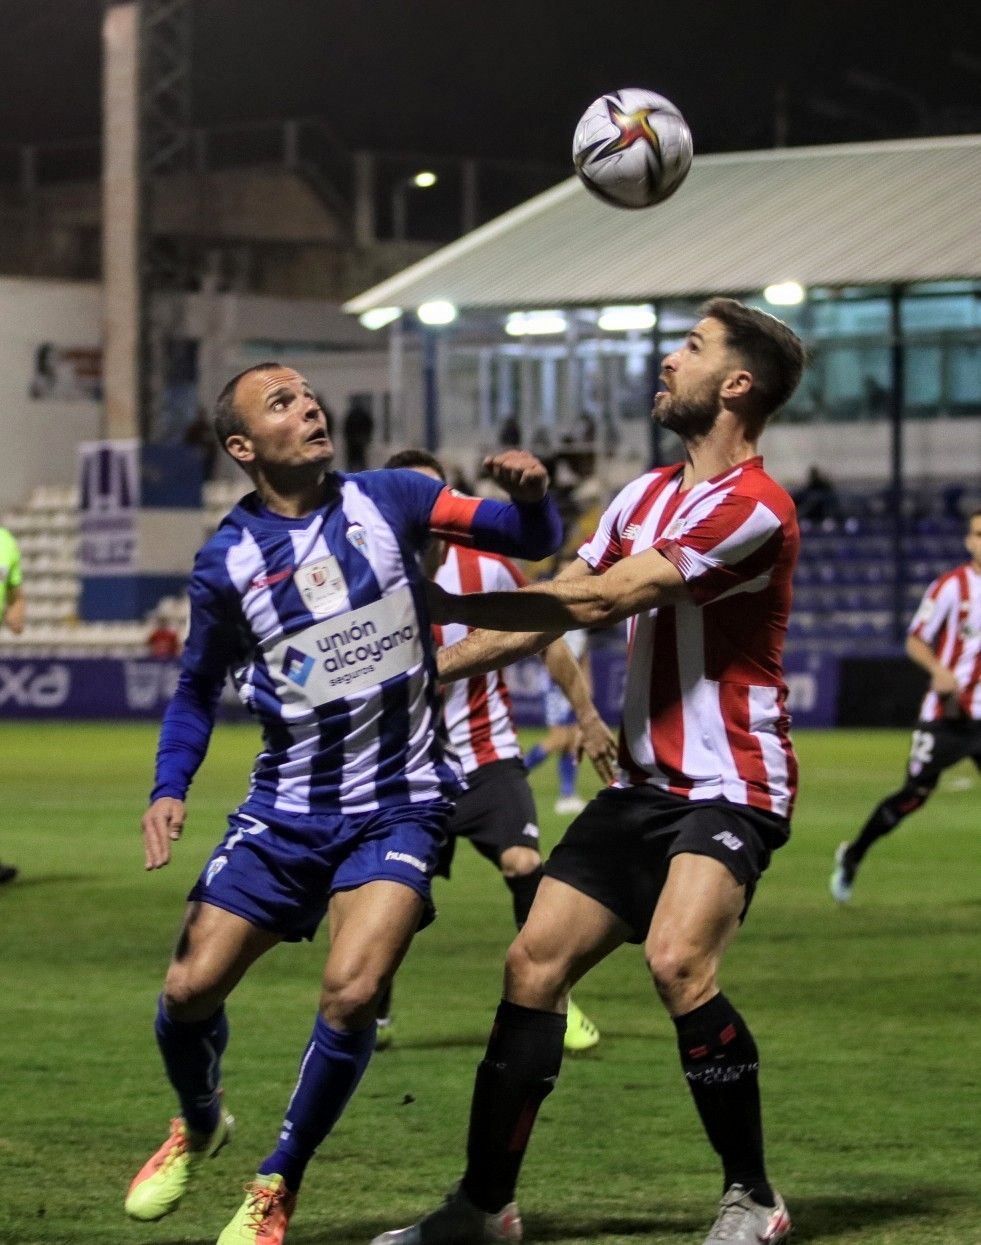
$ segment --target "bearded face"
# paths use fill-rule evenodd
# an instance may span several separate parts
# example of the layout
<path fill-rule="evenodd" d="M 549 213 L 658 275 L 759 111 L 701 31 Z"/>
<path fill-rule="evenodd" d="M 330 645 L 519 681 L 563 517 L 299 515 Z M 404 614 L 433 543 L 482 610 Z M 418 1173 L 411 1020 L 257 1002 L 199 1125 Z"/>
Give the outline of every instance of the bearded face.
<path fill-rule="evenodd" d="M 720 413 L 719 390 L 725 372 L 721 368 L 718 373 L 691 379 L 685 384 L 677 374 L 673 380 L 673 389 L 659 393 L 655 401 L 654 415 L 661 425 L 674 432 L 684 441 L 698 441 L 710 433 Z"/>

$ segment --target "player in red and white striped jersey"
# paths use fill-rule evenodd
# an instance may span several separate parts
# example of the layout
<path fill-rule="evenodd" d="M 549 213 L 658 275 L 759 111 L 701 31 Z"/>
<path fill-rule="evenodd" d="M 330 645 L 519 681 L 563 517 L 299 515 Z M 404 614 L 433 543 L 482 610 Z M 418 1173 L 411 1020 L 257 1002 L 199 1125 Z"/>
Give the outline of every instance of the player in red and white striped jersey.
<path fill-rule="evenodd" d="M 746 1023 L 718 987 L 717 970 L 773 851 L 787 840 L 797 769 L 788 736 L 781 659 L 799 538 L 792 498 L 765 473 L 756 443 L 770 416 L 792 395 L 804 367 L 804 347 L 786 324 L 730 299 L 712 299 L 680 348 L 665 358 L 653 417 L 680 436 L 687 461 L 652 471 L 621 491 L 573 566 L 549 583 L 508 593 L 430 599 L 434 618 L 514 635 L 477 630 L 443 656 L 442 676 L 476 672 L 538 648 L 556 632 L 632 620 L 617 786 L 601 792 L 572 824 L 550 859 L 528 920 L 508 953 L 503 1000 L 473 1092 L 465 1177 L 444 1205 L 412 1228 L 379 1237 L 379 1245 L 426 1245 L 521 1237 L 512 1197 L 536 1111 L 553 1086 L 561 1065 L 561 997 L 586 971 L 625 941 L 643 942 L 656 989 L 675 1023 L 682 1065 L 709 1139 L 722 1161 L 726 1192 L 705 1245 L 784 1241 L 791 1227 L 785 1205 L 769 1183 L 764 1162 L 756 1045 Z"/>
<path fill-rule="evenodd" d="M 927 590 L 910 625 L 906 642 L 907 655 L 931 677 L 912 736 L 905 784 L 878 805 L 855 840 L 839 845 L 830 884 L 833 898 L 842 904 L 850 900 L 859 866 L 872 845 L 894 829 L 906 816 L 922 807 L 933 792 L 943 771 L 969 756 L 981 771 L 981 508 L 969 516 L 965 542 L 971 561 L 938 577 Z"/>
<path fill-rule="evenodd" d="M 537 812 L 512 715 L 511 700 L 503 670 L 496 669 L 444 685 L 444 722 L 451 747 L 460 759 L 467 783 L 447 827 L 447 839 L 434 872 L 449 878 L 457 839 L 465 838 L 500 871 L 511 894 L 516 927 L 524 925 L 542 876 Z M 451 541 L 432 539 L 424 555 L 423 570 L 440 588 L 453 593 L 514 591 L 528 582 L 512 560 Z M 564 640 L 552 642 L 541 654 L 550 674 L 572 702 L 585 747 L 604 782 L 613 781 L 613 739 L 590 699 L 590 689 Z M 576 1051 L 590 1048 L 599 1042 L 599 1030 L 571 1000 L 564 1049 Z M 394 454 L 385 466 L 412 469 L 445 482 L 445 473 L 437 458 L 424 450 L 410 449 Z M 451 623 L 433 628 L 439 649 L 465 638 L 468 628 Z M 382 1004 L 379 1022 L 382 1046 L 391 1043 L 391 990 Z"/>

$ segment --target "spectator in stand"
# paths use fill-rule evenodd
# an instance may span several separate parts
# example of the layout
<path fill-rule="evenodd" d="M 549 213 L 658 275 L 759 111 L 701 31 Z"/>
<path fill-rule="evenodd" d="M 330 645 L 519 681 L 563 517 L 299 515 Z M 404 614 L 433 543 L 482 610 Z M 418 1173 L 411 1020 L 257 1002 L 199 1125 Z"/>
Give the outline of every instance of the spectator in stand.
<path fill-rule="evenodd" d="M 500 447 L 507 448 L 518 448 L 521 443 L 521 429 L 517 417 L 512 413 L 505 417 L 500 426 L 498 439 Z"/>
<path fill-rule="evenodd" d="M 844 514 L 836 488 L 830 479 L 822 473 L 817 466 L 811 466 L 804 484 L 793 496 L 797 509 L 798 521 L 807 521 L 819 525 L 826 521 L 841 522 Z"/>
<path fill-rule="evenodd" d="M 368 466 L 368 456 L 374 432 L 374 420 L 368 408 L 360 398 L 354 397 L 344 418 L 342 431 L 345 444 L 345 467 L 347 472 L 354 473 L 365 470 Z"/>
<path fill-rule="evenodd" d="M 21 557 L 18 545 L 12 533 L 0 526 L 0 625 L 5 625 L 17 635 L 23 633 L 26 617 L 26 604 L 22 589 Z M 0 862 L 0 885 L 11 881 L 18 875 L 16 867 Z"/>
<path fill-rule="evenodd" d="M 182 649 L 182 644 L 180 636 L 170 620 L 161 613 L 152 618 L 153 627 L 147 638 L 147 646 L 150 656 L 163 660 L 176 658 L 180 656 Z"/>
<path fill-rule="evenodd" d="M 199 407 L 195 418 L 186 428 L 182 439 L 184 445 L 195 450 L 200 457 L 202 468 L 202 480 L 207 481 L 213 480 L 217 463 L 218 445 L 211 422 L 206 411 Z"/>

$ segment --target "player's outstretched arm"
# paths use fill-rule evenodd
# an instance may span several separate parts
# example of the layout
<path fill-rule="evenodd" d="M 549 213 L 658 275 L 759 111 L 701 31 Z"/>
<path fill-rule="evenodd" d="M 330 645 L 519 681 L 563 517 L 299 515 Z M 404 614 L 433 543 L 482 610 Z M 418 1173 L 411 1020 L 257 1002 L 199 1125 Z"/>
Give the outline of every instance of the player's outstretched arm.
<path fill-rule="evenodd" d="M 478 629 L 470 632 L 465 638 L 450 646 L 440 649 L 437 654 L 437 668 L 440 681 L 448 684 L 463 678 L 473 677 L 503 668 L 540 651 L 556 638 L 556 633 L 487 631 Z"/>
<path fill-rule="evenodd" d="M 180 837 L 185 819 L 185 806 L 182 800 L 165 796 L 154 800 L 143 816 L 141 822 L 145 856 L 145 869 L 150 870 L 161 868 L 169 862 L 171 854 L 171 843 Z"/>
<path fill-rule="evenodd" d="M 655 549 L 624 559 L 600 575 L 561 575 L 549 583 L 530 585 L 515 592 L 477 593 L 459 596 L 443 592 L 430 598 L 432 620 L 437 623 L 458 623 L 472 627 L 506 631 L 526 631 L 533 628 L 543 631 L 563 632 L 577 628 L 609 626 L 642 611 L 691 599 L 680 572 Z"/>

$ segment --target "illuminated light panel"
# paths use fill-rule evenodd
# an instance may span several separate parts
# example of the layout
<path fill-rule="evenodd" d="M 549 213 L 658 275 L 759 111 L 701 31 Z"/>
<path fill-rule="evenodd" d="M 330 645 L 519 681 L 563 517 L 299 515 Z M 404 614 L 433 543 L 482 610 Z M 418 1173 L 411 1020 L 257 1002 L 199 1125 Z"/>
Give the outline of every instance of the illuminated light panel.
<path fill-rule="evenodd" d="M 565 333 L 568 327 L 568 321 L 565 315 L 557 310 L 516 312 L 509 315 L 505 325 L 505 332 L 511 336 L 538 335 L 553 335 Z"/>
<path fill-rule="evenodd" d="M 415 174 L 412 179 L 413 184 L 419 188 L 430 188 L 436 184 L 438 179 L 435 173 L 428 170 L 424 170 Z"/>
<path fill-rule="evenodd" d="M 637 330 L 651 330 L 656 325 L 657 319 L 654 309 L 649 305 L 626 305 L 622 306 L 611 306 L 602 308 L 597 321 L 598 326 L 601 330 L 611 332 L 621 332 Z"/>
<path fill-rule="evenodd" d="M 359 315 L 359 321 L 364 328 L 371 330 L 378 330 L 399 318 L 402 314 L 401 308 L 395 307 L 380 307 L 371 309 Z"/>
<path fill-rule="evenodd" d="M 419 320 L 424 324 L 430 326 L 440 326 L 450 324 L 457 318 L 458 312 L 454 304 L 446 300 L 433 300 L 419 306 L 416 313 Z"/>
<path fill-rule="evenodd" d="M 766 301 L 775 306 L 795 306 L 801 304 L 805 297 L 805 289 L 801 284 L 795 281 L 786 281 L 769 285 L 764 289 L 763 294 Z"/>

